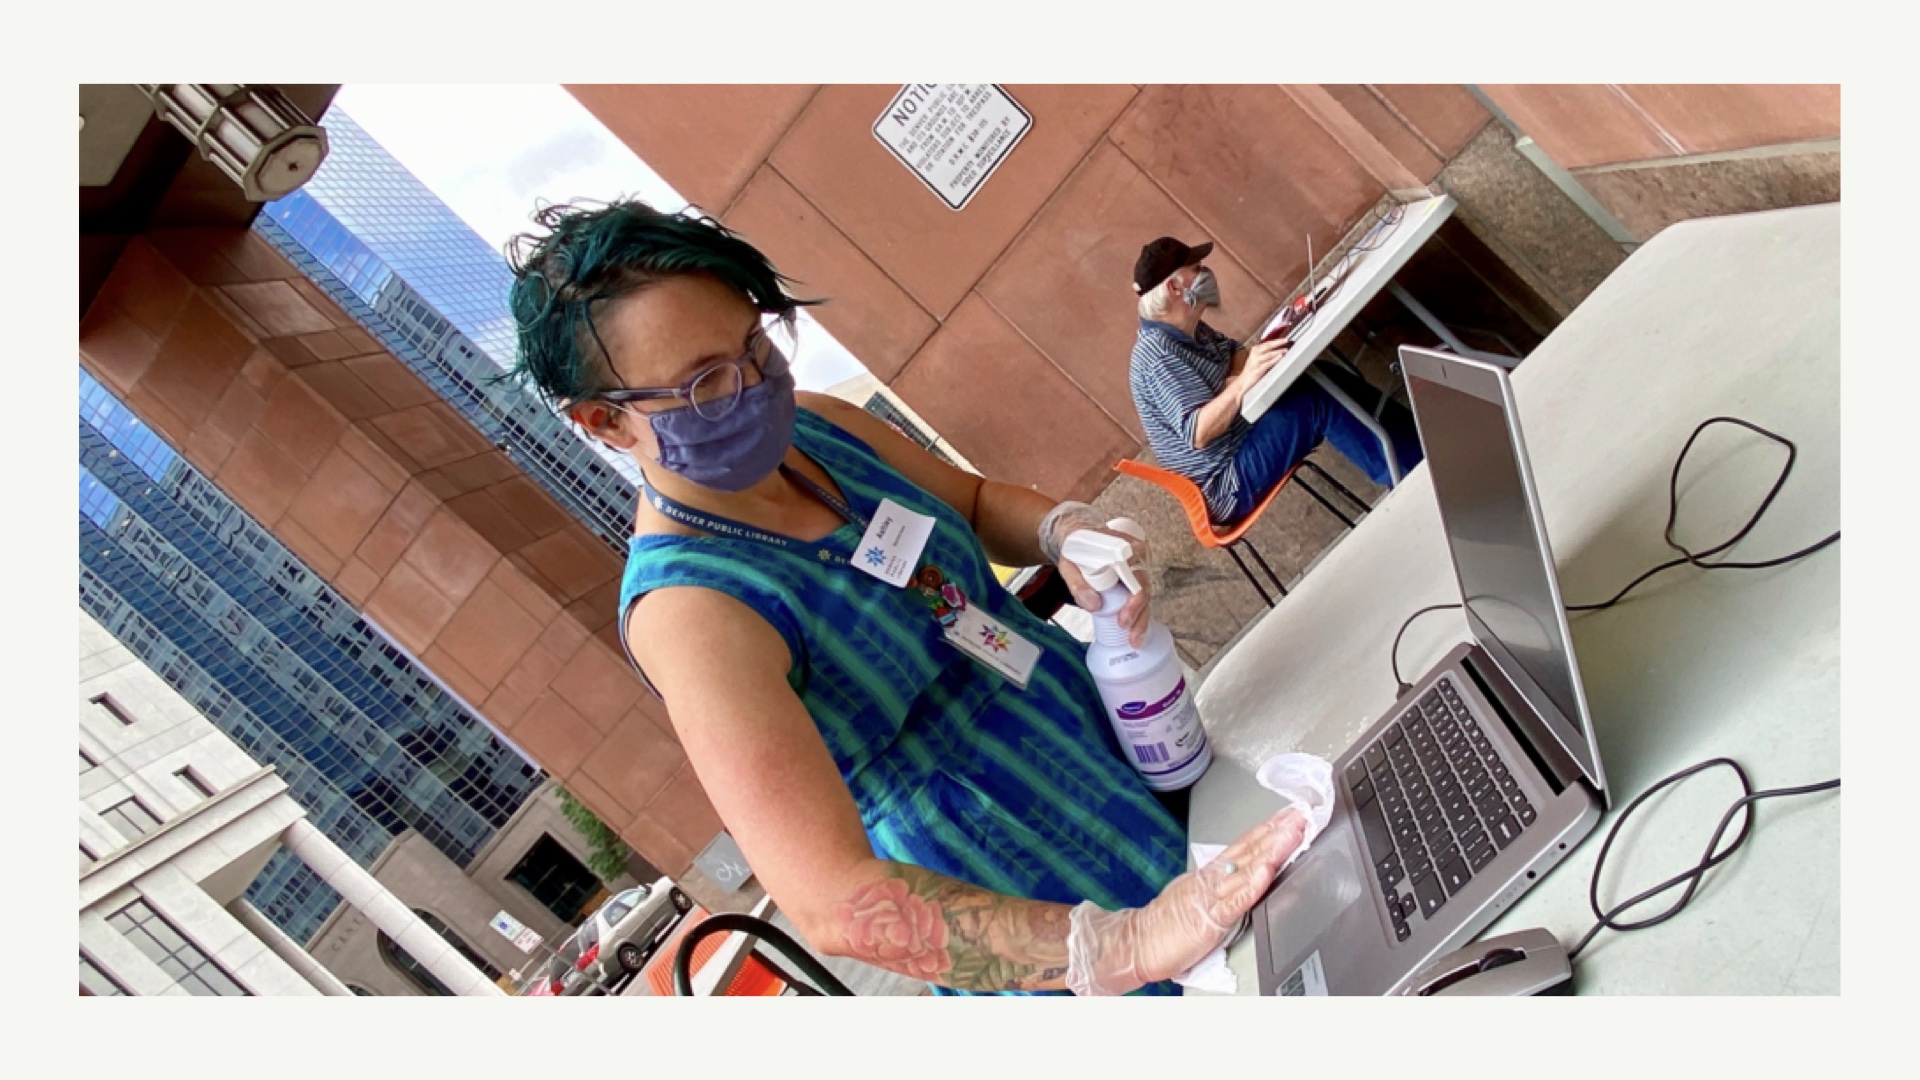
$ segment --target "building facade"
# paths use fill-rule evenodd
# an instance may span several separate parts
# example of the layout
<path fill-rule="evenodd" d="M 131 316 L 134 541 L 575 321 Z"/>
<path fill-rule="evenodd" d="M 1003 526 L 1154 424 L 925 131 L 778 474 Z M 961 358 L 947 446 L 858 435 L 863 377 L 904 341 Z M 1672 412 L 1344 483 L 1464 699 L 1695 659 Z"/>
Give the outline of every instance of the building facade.
<path fill-rule="evenodd" d="M 274 766 L 313 823 L 361 866 L 369 866 L 402 830 L 417 832 L 461 866 L 471 861 L 541 782 L 541 772 L 209 479 L 173 450 L 83 369 L 79 396 L 80 606 L 261 764 Z M 248 899 L 295 940 L 308 940 L 340 900 L 316 874 L 285 851 L 268 860 Z"/>
<path fill-rule="evenodd" d="M 79 758 L 79 988 L 84 996 L 344 996 L 354 991 L 329 974 L 243 895 L 274 859 L 293 858 L 330 888 L 349 894 L 355 911 L 379 924 L 398 955 L 451 992 L 486 995 L 499 992 L 430 925 L 414 916 L 308 822 L 303 808 L 273 767 L 260 765 L 94 619 L 79 614 L 78 754 Z"/>
<path fill-rule="evenodd" d="M 556 780 L 699 902 L 713 910 L 743 910 L 758 898 L 751 888 L 734 894 L 704 879 L 692 862 L 722 828 L 665 716 L 621 654 L 614 622 L 621 557 L 259 233 L 243 223 L 144 225 L 113 259 L 79 327 L 81 369 L 157 439 L 147 453 L 176 455 L 234 504 L 371 626 Z M 123 474 L 121 487 L 145 499 L 149 477 Z"/>
<path fill-rule="evenodd" d="M 506 299 L 514 278 L 501 252 L 493 248 L 344 111 L 336 105 L 319 118 L 328 135 L 328 154 L 320 169 L 298 192 L 324 211 L 348 235 L 354 237 L 393 274 L 407 281 L 422 299 L 488 356 L 500 363 L 510 363 L 515 351 L 515 326 Z M 286 217 L 269 206 L 269 215 L 280 221 Z"/>
<path fill-rule="evenodd" d="M 640 476 L 630 459 L 591 440 L 545 406 L 531 390 L 499 378 L 514 360 L 515 333 L 506 298 L 513 279 L 505 260 L 350 117 L 336 107 L 324 116 L 330 148 L 327 160 L 305 187 L 263 208 L 254 228 L 365 330 L 531 478 L 615 550 L 624 550 Z"/>
<path fill-rule="evenodd" d="M 512 973 L 547 957 L 610 893 L 657 880 L 659 873 L 638 856 L 629 859 L 629 869 L 606 883 L 588 868 L 589 842 L 562 814 L 556 786 L 550 782 L 529 798 L 479 855 L 465 866 L 457 865 L 421 835 L 408 831 L 395 839 L 369 869 L 375 878 L 430 925 L 446 928 L 445 935 L 490 978 L 508 986 Z M 359 992 L 382 996 L 428 996 L 444 993 L 427 974 L 397 955 L 390 938 L 370 919 L 350 907 L 341 907 L 325 922 L 306 948 L 329 971 Z M 541 943 L 524 952 L 492 927 L 494 916 L 503 912 L 541 936 Z"/>

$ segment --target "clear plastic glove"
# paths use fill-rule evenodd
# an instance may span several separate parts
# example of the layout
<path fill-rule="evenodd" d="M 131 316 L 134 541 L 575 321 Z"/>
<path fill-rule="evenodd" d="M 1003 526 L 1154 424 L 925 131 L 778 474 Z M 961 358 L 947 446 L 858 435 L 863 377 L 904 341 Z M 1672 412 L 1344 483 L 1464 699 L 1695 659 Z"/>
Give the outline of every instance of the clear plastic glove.
<path fill-rule="evenodd" d="M 1305 836 L 1306 818 L 1291 806 L 1244 834 L 1208 865 L 1174 878 L 1156 899 L 1145 906 L 1110 913 L 1087 901 L 1075 907 L 1070 915 L 1066 984 L 1075 995 L 1118 995 L 1179 975 L 1221 945 L 1268 888 Z"/>
<path fill-rule="evenodd" d="M 1099 593 L 1090 587 L 1077 564 L 1060 557 L 1061 546 L 1072 532 L 1085 529 L 1123 538 L 1131 544 L 1133 552 L 1129 562 L 1141 587 L 1120 610 L 1117 617 L 1118 624 L 1129 632 L 1129 641 L 1136 646 L 1142 644 L 1148 625 L 1152 589 L 1147 541 L 1142 530 L 1138 533 L 1116 529 L 1091 506 L 1079 503 L 1064 503 L 1044 521 L 1040 544 L 1041 552 L 1052 560 L 1078 606 L 1089 611 L 1098 611 L 1101 605 Z"/>

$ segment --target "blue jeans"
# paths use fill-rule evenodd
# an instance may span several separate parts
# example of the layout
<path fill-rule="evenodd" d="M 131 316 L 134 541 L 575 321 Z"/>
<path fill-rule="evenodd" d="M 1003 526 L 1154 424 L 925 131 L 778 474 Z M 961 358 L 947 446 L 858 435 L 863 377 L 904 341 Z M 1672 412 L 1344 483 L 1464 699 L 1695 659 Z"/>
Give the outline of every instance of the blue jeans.
<path fill-rule="evenodd" d="M 1391 482 L 1385 455 L 1376 436 L 1313 379 L 1301 377 L 1255 423 L 1234 457 L 1241 484 L 1231 516 L 1219 524 L 1230 524 L 1244 518 L 1302 460 L 1323 440 L 1329 442 L 1377 484 L 1385 486 Z M 1424 457 L 1410 412 L 1396 402 L 1389 402 L 1379 421 L 1389 434 L 1403 476 Z M 1339 386 L 1365 408 L 1374 403 L 1365 395 L 1371 388 L 1345 385 L 1353 380 L 1329 373 Z"/>

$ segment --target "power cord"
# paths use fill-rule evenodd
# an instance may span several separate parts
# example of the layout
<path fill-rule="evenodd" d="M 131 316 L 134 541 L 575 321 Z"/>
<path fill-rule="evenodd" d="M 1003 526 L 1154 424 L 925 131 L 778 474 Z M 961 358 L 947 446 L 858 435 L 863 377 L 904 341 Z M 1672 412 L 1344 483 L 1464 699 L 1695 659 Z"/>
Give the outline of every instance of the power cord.
<path fill-rule="evenodd" d="M 1666 544 L 1681 555 L 1677 558 L 1652 567 L 1622 588 L 1610 599 L 1601 603 L 1567 606 L 1570 612 L 1602 610 L 1615 604 L 1634 588 L 1657 574 L 1684 564 L 1690 564 L 1706 570 L 1721 569 L 1762 569 L 1786 564 L 1812 554 L 1838 541 L 1842 535 L 1838 529 L 1820 541 L 1785 556 L 1754 562 L 1721 561 L 1709 563 L 1702 560 L 1727 550 L 1746 537 L 1761 519 L 1785 484 L 1797 457 L 1797 447 L 1792 441 L 1747 421 L 1719 415 L 1702 422 L 1688 439 L 1676 461 L 1670 477 L 1669 514 L 1663 534 Z M 1686 456 L 1702 433 L 1714 424 L 1733 424 L 1757 433 L 1785 447 L 1787 458 L 1775 482 L 1745 524 L 1729 539 L 1704 551 L 1693 553 L 1674 538 L 1678 509 L 1678 480 Z"/>
<path fill-rule="evenodd" d="M 1839 529 L 1820 541 L 1785 556 L 1750 562 L 1723 560 L 1711 562 L 1703 561 L 1728 550 L 1748 535 L 1755 528 L 1785 484 L 1797 459 L 1797 446 L 1792 441 L 1746 420 L 1718 415 L 1699 423 L 1683 446 L 1671 472 L 1669 487 L 1669 513 L 1663 533 L 1666 544 L 1680 556 L 1654 566 L 1633 579 L 1607 600 L 1598 603 L 1567 605 L 1567 612 L 1601 611 L 1618 603 L 1634 589 L 1662 572 L 1687 564 L 1706 570 L 1727 569 L 1765 569 L 1790 563 L 1815 553 L 1840 540 Z M 1733 424 L 1761 435 L 1787 448 L 1787 457 L 1778 476 L 1751 516 L 1730 538 L 1703 551 L 1692 552 L 1673 537 L 1678 515 L 1678 481 L 1687 456 L 1704 430 L 1718 424 Z M 1397 632 L 1390 652 L 1390 663 L 1397 687 L 1396 697 L 1406 695 L 1412 688 L 1401 676 L 1396 654 L 1407 628 L 1422 615 L 1435 611 L 1461 608 L 1461 603 L 1429 605 L 1411 614 Z"/>
<path fill-rule="evenodd" d="M 1567 953 L 1570 963 L 1603 928 L 1623 932 L 1650 928 L 1676 916 L 1692 901 L 1706 872 L 1725 861 L 1746 842 L 1753 828 L 1752 805 L 1765 799 L 1808 795 L 1841 788 L 1841 778 L 1795 787 L 1755 790 L 1745 770 L 1730 758 L 1719 757 L 1698 763 L 1653 784 L 1624 807 L 1609 830 L 1594 866 L 1588 900 L 1597 921 Z M 1687 440 L 1674 464 L 1669 485 L 1669 514 L 1662 537 L 1680 556 L 1646 570 L 1604 602 L 1566 606 L 1569 612 L 1601 611 L 1618 603 L 1635 588 L 1664 571 L 1687 563 L 1704 569 L 1762 569 L 1786 564 L 1816 553 L 1841 539 L 1839 530 L 1811 545 L 1779 558 L 1747 562 L 1705 560 L 1730 549 L 1750 533 L 1782 490 L 1798 455 L 1794 442 L 1745 420 L 1720 415 L 1701 422 Z M 1652 795 L 1716 766 L 1733 769 L 1744 793 L 1725 811 L 1700 860 L 1693 866 L 1603 911 L 1599 896 L 1599 884 L 1607 856 L 1626 821 Z M 1788 455 L 1778 477 L 1749 519 L 1732 537 L 1701 552 L 1693 552 L 1673 537 L 1678 513 L 1678 480 L 1684 461 L 1701 434 L 1714 424 L 1732 424 L 1745 428 L 1784 446 Z M 1429 605 L 1416 611 L 1402 624 L 1390 650 L 1390 661 L 1400 697 L 1412 690 L 1398 669 L 1397 652 L 1403 635 L 1417 618 L 1430 612 L 1462 608 L 1459 603 Z M 1618 921 L 1622 913 L 1685 883 L 1683 895 L 1662 912 L 1634 922 Z M 1736 814 L 1743 814 L 1739 832 L 1723 851 L 1718 847 Z"/>
<path fill-rule="evenodd" d="M 1726 860 L 1747 841 L 1754 821 L 1750 805 L 1769 798 L 1807 795 L 1840 788 L 1840 778 L 1802 786 L 1755 791 L 1744 769 L 1732 759 L 1722 757 L 1706 760 L 1655 783 L 1622 809 L 1608 833 L 1595 864 L 1589 892 L 1590 906 L 1598 921 L 1566 954 L 1571 962 L 1603 928 L 1624 932 L 1649 928 L 1673 918 L 1691 902 L 1706 872 Z M 1599 896 L 1599 883 L 1608 853 L 1629 816 L 1650 797 L 1669 786 L 1716 766 L 1731 768 L 1738 777 L 1744 794 L 1726 809 L 1699 862 L 1692 867 L 1602 912 Z M 1687 890 L 1666 910 L 1637 922 L 1616 922 L 1619 914 L 1685 882 Z M 1735 815 L 1744 813 L 1739 832 L 1725 850 L 1716 850 Z"/>
<path fill-rule="evenodd" d="M 1404 216 L 1405 210 L 1404 204 L 1394 204 L 1373 223 L 1366 232 L 1335 260 L 1329 273 L 1316 285 L 1307 290 L 1308 306 L 1303 316 L 1288 327 L 1286 334 L 1288 341 L 1295 341 L 1312 322 L 1319 309 L 1318 293 L 1323 289 L 1329 297 L 1343 286 L 1356 256 L 1378 249 Z"/>
<path fill-rule="evenodd" d="M 1406 630 L 1422 615 L 1436 611 L 1460 609 L 1463 605 L 1459 603 L 1448 603 L 1427 606 L 1416 611 L 1405 620 L 1396 635 L 1390 651 L 1390 661 L 1397 686 L 1396 699 L 1403 697 L 1411 691 L 1412 685 L 1403 679 L 1397 664 L 1397 651 Z"/>

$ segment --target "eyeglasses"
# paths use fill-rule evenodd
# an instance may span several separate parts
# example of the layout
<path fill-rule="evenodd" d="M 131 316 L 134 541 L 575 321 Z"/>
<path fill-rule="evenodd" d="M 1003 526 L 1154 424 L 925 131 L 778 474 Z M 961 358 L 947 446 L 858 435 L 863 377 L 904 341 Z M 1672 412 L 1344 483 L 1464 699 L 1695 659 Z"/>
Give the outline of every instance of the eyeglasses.
<path fill-rule="evenodd" d="M 648 401 L 677 400 L 691 406 L 697 416 L 710 421 L 722 419 L 735 408 L 744 389 L 768 375 L 778 375 L 786 370 L 786 358 L 774 345 L 762 327 L 755 330 L 741 355 L 703 367 L 679 387 L 639 388 L 620 388 L 599 393 L 595 396 L 611 405 Z"/>

